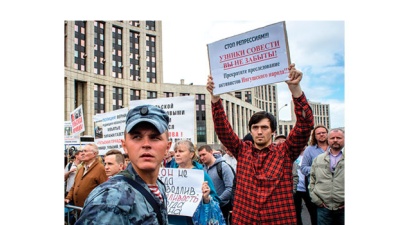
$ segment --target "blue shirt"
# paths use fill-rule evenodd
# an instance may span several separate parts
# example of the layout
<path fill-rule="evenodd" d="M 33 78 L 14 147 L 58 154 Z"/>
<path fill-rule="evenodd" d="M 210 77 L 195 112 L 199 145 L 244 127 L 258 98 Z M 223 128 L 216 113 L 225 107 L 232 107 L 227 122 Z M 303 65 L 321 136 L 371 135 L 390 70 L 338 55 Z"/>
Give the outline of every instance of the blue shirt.
<path fill-rule="evenodd" d="M 301 163 L 302 163 L 303 155 L 299 155 L 299 156 L 295 161 L 296 165 L 297 164 L 296 168 L 297 166 L 297 171 L 299 179 L 299 181 L 297 185 L 297 191 L 306 192 L 305 182 L 305 178 L 304 173 L 303 175 L 300 169 Z"/>
<path fill-rule="evenodd" d="M 148 191 L 152 193 L 145 182 L 140 178 L 134 170 L 131 164 L 129 164 L 126 170 L 112 177 L 107 181 L 99 185 L 94 189 L 91 192 L 85 201 L 80 217 L 76 222 L 75 225 L 88 224 L 107 224 L 130 225 L 137 224 L 150 225 L 159 225 L 157 218 L 157 215 L 151 205 L 141 193 L 125 181 L 117 178 L 123 174 L 125 174 L 135 180 Z M 167 201 L 164 184 L 159 180 L 156 181 L 160 192 L 163 197 L 164 201 L 162 201 L 153 194 L 152 194 L 160 208 L 163 220 L 162 225 L 168 225 L 167 210 Z"/>
<path fill-rule="evenodd" d="M 310 175 L 311 166 L 314 158 L 315 158 L 320 154 L 326 152 L 316 144 L 317 145 L 311 146 L 309 146 L 304 150 L 303 157 L 301 165 L 301 171 L 303 175 L 308 176 Z M 326 149 L 329 150 L 329 149 L 330 148 Z"/>
<path fill-rule="evenodd" d="M 334 172 L 338 162 L 341 159 L 342 155 L 342 151 L 338 152 L 340 153 L 336 155 L 337 156 L 333 155 L 329 150 L 330 162 L 330 168 L 332 173 Z"/>

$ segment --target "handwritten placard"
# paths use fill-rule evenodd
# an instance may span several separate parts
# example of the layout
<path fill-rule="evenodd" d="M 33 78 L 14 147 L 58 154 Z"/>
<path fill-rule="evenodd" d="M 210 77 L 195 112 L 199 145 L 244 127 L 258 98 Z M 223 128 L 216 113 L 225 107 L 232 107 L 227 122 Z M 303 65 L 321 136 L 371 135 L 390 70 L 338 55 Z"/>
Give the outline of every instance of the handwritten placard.
<path fill-rule="evenodd" d="M 196 209 L 202 199 L 202 194 L 201 187 L 204 180 L 204 171 L 197 169 L 188 169 L 166 168 L 161 168 L 159 172 L 159 178 L 163 181 L 166 186 L 166 192 L 168 204 L 167 208 L 169 215 L 192 216 Z"/>

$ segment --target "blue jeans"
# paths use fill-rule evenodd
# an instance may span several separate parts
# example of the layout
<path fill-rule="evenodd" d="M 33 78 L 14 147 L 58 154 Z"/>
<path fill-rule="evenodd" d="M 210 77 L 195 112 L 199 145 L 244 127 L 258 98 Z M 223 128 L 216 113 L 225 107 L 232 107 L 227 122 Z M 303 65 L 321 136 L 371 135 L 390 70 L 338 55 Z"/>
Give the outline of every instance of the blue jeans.
<path fill-rule="evenodd" d="M 344 211 L 344 207 L 343 209 L 334 210 L 330 210 L 324 207 L 318 207 L 317 210 L 317 221 L 318 225 L 343 225 L 345 224 L 344 219 L 345 215 Z"/>

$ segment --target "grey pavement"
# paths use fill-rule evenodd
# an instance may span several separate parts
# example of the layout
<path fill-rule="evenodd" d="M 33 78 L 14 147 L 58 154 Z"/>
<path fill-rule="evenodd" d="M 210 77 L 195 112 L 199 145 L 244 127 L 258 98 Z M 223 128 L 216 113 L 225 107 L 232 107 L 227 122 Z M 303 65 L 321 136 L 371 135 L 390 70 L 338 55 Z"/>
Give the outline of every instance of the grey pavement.
<path fill-rule="evenodd" d="M 303 225 L 311 225 L 311 222 L 309 213 L 305 204 L 304 199 L 302 202 L 302 221 Z"/>

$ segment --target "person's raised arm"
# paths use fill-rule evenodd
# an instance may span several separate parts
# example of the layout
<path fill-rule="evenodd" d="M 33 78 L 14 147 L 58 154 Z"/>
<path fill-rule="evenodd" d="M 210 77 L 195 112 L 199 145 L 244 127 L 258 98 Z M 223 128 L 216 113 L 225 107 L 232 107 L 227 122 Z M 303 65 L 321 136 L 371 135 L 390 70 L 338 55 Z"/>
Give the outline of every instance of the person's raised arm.
<path fill-rule="evenodd" d="M 214 83 L 213 78 L 210 74 L 208 77 L 207 84 L 207 89 L 210 93 L 211 95 L 211 99 L 212 103 L 215 103 L 219 101 L 220 97 L 219 95 L 214 95 L 213 93 L 214 87 Z"/>
<path fill-rule="evenodd" d="M 301 96 L 302 94 L 302 90 L 300 84 L 301 78 L 302 80 L 303 73 L 295 68 L 295 64 L 293 63 L 289 65 L 289 80 L 285 81 L 287 83 L 288 87 L 292 94 L 294 98 L 297 98 Z"/>

